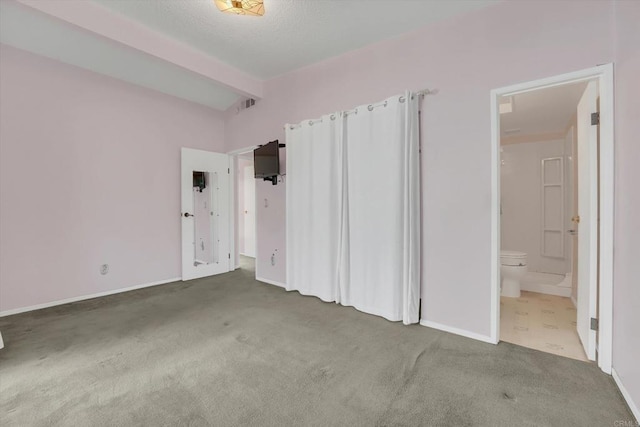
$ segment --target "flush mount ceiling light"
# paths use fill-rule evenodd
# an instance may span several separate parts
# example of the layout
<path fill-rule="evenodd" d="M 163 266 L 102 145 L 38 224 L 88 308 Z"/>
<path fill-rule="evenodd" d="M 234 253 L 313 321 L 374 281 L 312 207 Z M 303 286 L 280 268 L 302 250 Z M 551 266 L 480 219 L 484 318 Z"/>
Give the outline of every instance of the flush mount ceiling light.
<path fill-rule="evenodd" d="M 263 16 L 265 11 L 264 9 L 263 0 L 214 0 L 217 7 L 222 12 L 240 15 Z"/>

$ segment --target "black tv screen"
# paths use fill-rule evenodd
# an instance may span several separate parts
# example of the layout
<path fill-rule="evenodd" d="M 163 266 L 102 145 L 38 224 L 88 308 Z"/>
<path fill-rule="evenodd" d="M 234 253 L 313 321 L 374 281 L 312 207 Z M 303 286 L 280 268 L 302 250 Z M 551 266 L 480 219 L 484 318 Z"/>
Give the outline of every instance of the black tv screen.
<path fill-rule="evenodd" d="M 269 178 L 276 177 L 279 173 L 279 144 L 277 140 L 269 143 L 254 150 L 254 164 L 255 178 Z"/>

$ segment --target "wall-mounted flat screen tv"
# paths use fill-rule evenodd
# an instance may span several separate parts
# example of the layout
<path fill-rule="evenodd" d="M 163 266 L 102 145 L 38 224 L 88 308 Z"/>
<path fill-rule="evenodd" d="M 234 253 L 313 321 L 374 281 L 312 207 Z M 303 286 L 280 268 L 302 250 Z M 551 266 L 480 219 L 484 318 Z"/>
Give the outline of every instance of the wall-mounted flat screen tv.
<path fill-rule="evenodd" d="M 279 144 L 278 140 L 275 140 L 254 150 L 254 164 L 255 178 L 261 178 L 272 181 L 276 180 L 279 173 Z"/>

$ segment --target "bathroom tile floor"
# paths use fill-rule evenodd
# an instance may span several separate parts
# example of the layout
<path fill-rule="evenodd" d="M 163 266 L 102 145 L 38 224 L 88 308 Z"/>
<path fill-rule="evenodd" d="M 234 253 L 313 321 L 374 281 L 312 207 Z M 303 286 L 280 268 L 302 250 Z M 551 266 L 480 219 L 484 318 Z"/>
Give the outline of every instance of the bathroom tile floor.
<path fill-rule="evenodd" d="M 503 341 L 542 351 L 583 361 L 587 360 L 576 330 L 576 310 L 570 298 L 556 296 L 526 291 L 522 291 L 520 298 L 501 297 L 501 303 L 500 312 L 501 316 L 500 333 L 500 339 Z"/>

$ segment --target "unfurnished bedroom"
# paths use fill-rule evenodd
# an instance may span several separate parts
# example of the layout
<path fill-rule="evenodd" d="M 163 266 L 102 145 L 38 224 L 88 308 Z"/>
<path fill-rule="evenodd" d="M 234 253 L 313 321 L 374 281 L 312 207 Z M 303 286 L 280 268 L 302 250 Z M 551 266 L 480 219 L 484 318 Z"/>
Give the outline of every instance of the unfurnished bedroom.
<path fill-rule="evenodd" d="M 4 426 L 507 426 L 637 426 L 640 415 L 640 299 L 637 234 L 640 224 L 638 86 L 640 71 L 640 5 L 634 1 L 394 0 L 0 0 L 0 424 Z"/>

